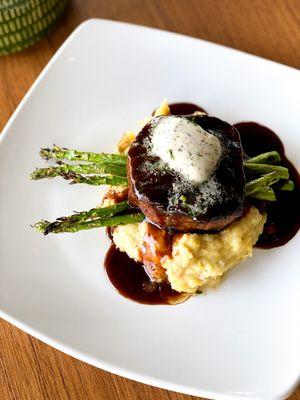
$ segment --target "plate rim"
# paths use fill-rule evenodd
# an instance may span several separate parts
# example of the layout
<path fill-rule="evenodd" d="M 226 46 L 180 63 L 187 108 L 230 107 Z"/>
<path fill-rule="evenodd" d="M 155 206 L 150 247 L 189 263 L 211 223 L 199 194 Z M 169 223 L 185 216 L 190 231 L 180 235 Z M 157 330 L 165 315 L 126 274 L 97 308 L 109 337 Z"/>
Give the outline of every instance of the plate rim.
<path fill-rule="evenodd" d="M 199 389 L 188 386 L 173 383 L 162 380 L 124 368 L 118 366 L 90 356 L 82 352 L 78 352 L 72 348 L 40 332 L 40 330 L 31 328 L 30 326 L 4 312 L 0 308 L 0 318 L 2 318 L 19 329 L 57 350 L 72 357 L 95 367 L 131 380 L 159 388 L 171 391 L 203 398 L 208 399 L 226 400 L 239 399 L 264 400 L 268 399 L 273 400 L 279 400 L 288 398 L 297 388 L 299 384 L 299 378 L 288 388 L 281 393 L 270 397 L 263 396 L 263 397 L 245 393 L 238 394 L 234 392 L 232 393 L 223 393 L 212 390 Z"/>

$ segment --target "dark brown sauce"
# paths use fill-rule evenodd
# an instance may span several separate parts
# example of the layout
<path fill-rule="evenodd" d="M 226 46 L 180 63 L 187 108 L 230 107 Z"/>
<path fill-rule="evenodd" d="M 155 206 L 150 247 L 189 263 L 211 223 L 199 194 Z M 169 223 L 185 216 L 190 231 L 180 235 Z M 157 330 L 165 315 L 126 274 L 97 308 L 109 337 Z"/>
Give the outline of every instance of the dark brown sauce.
<path fill-rule="evenodd" d="M 281 165 L 289 168 L 290 178 L 294 183 L 295 187 L 293 191 L 276 191 L 277 202 L 265 202 L 265 207 L 267 214 L 267 221 L 264 227 L 264 231 L 256 244 L 256 247 L 267 249 L 284 245 L 296 235 L 300 227 L 300 176 L 293 164 L 286 158 L 283 144 L 277 135 L 269 129 L 263 126 L 253 122 L 238 123 L 234 125 L 238 130 L 240 134 L 243 149 L 246 154 L 251 157 L 264 152 L 275 150 L 281 155 Z"/>
<path fill-rule="evenodd" d="M 154 225 L 149 222 L 146 226 L 146 230 L 143 238 L 143 242 L 142 247 L 140 250 L 140 258 L 143 264 L 146 271 L 151 278 L 156 281 L 162 281 L 166 279 L 166 272 L 162 265 L 162 259 L 168 255 L 170 255 L 172 251 L 172 236 L 167 230 L 163 230 Z"/>
<path fill-rule="evenodd" d="M 112 244 L 107 252 L 104 264 L 108 278 L 118 292 L 125 297 L 143 304 L 173 304 L 183 296 L 181 294 L 171 289 L 170 285 L 166 283 L 158 284 L 150 280 L 148 275 L 145 271 L 143 264 L 139 263 L 128 257 L 126 253 L 119 250 Z"/>
<path fill-rule="evenodd" d="M 108 238 L 112 241 L 113 241 L 113 234 L 112 236 L 113 231 L 113 227 L 106 227 L 106 234 Z"/>
<path fill-rule="evenodd" d="M 169 104 L 170 110 L 170 114 L 175 115 L 185 115 L 192 114 L 197 111 L 200 111 L 206 113 L 206 112 L 203 108 L 198 105 L 191 103 L 172 103 L 174 104 Z"/>

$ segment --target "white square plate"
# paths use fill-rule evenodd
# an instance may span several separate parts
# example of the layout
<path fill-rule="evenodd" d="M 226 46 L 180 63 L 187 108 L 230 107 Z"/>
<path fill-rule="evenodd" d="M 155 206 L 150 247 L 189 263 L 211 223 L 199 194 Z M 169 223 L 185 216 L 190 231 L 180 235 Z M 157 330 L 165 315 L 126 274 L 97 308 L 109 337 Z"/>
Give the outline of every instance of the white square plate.
<path fill-rule="evenodd" d="M 299 149 L 299 108 L 300 76 L 298 71 L 275 63 L 203 41 L 166 32 L 104 20 L 90 20 L 79 27 L 56 54 L 26 96 L 1 135 L 0 156 L 0 254 L 0 296 L 1 314 L 4 318 L 43 341 L 73 356 L 106 370 L 160 387 L 206 397 L 222 399 L 236 398 L 269 399 L 283 398 L 294 388 L 299 377 L 300 343 L 300 300 L 299 235 L 283 247 L 267 251 L 255 251 L 254 257 L 233 270 L 218 290 L 194 298 L 179 306 L 146 306 L 124 299 L 114 291 L 104 274 L 103 259 L 109 243 L 103 230 L 44 237 L 29 227 L 31 223 L 43 217 L 51 219 L 78 210 L 93 207 L 99 202 L 99 189 L 80 185 L 69 186 L 60 180 L 33 182 L 28 179 L 34 167 L 43 164 L 38 155 L 39 148 L 54 143 L 68 147 L 112 151 L 121 134 L 126 130 L 138 128 L 136 122 L 148 114 L 165 97 L 171 101 L 187 101 L 199 103 L 211 113 L 231 122 L 254 120 L 273 128 L 284 141 L 289 158 L 296 163 Z"/>

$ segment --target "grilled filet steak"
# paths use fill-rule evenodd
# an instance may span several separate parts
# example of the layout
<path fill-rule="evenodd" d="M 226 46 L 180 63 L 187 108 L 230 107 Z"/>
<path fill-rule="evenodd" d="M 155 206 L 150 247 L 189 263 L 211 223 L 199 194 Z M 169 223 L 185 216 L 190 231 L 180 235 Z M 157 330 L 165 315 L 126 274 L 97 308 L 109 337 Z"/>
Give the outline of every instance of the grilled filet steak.
<path fill-rule="evenodd" d="M 206 181 L 199 183 L 192 182 L 172 168 L 153 152 L 153 134 L 156 127 L 166 118 L 174 118 L 174 116 L 164 116 L 153 118 L 139 133 L 129 149 L 128 155 L 127 170 L 129 185 L 129 201 L 132 206 L 139 208 L 151 222 L 162 228 L 172 228 L 180 231 L 203 230 L 220 230 L 237 218 L 242 216 L 244 207 L 244 195 L 245 179 L 243 170 L 242 149 L 238 131 L 231 125 L 215 117 L 194 115 L 186 115 L 179 118 L 185 118 L 199 126 L 208 133 L 214 135 L 219 141 L 222 151 L 216 168 Z"/>

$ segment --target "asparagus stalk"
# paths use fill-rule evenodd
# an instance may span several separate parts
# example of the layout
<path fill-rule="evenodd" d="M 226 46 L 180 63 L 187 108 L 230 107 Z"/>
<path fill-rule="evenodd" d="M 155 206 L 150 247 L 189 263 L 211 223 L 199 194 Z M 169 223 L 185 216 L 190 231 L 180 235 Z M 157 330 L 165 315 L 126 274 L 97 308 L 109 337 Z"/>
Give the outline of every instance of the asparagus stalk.
<path fill-rule="evenodd" d="M 70 172 L 65 174 L 61 175 L 64 179 L 69 180 L 71 180 L 70 184 L 75 184 L 82 183 L 95 186 L 105 185 L 116 186 L 127 186 L 128 182 L 126 177 L 114 176 L 108 176 L 110 175 L 105 176 L 95 175 L 85 176 L 71 172 Z"/>
<path fill-rule="evenodd" d="M 125 201 L 106 207 L 94 208 L 88 211 L 78 212 L 70 216 L 66 217 L 59 217 L 56 221 L 52 222 L 42 220 L 33 225 L 37 230 L 46 234 L 52 232 L 58 231 L 65 232 L 71 232 L 78 228 L 74 228 L 80 225 L 93 223 L 100 220 L 104 220 L 106 221 L 121 213 L 126 211 L 130 212 L 131 208 L 126 200 Z M 123 217 L 126 214 L 122 214 Z"/>
<path fill-rule="evenodd" d="M 286 181 L 282 181 L 277 183 L 279 184 L 276 184 L 276 189 L 278 189 L 282 191 L 293 191 L 294 189 L 294 182 L 290 180 Z"/>
<path fill-rule="evenodd" d="M 40 221 L 33 225 L 37 230 L 45 235 L 52 233 L 60 233 L 69 232 L 73 233 L 78 231 L 91 229 L 106 226 L 111 226 L 124 225 L 134 223 L 142 222 L 145 218 L 142 213 L 130 213 L 128 214 L 124 214 L 103 218 L 92 219 L 88 221 L 84 222 L 79 221 L 68 224 L 64 224 L 64 221 L 58 220 L 52 223 L 45 221 Z"/>
<path fill-rule="evenodd" d="M 69 227 L 75 224 L 86 222 L 97 219 L 102 218 L 109 218 L 115 215 L 130 209 L 130 207 L 127 201 L 122 202 L 118 203 L 111 206 L 94 208 L 88 211 L 77 212 L 70 216 L 57 218 L 54 224 L 59 224 L 65 228 Z M 33 225 L 37 230 L 42 231 L 48 226 L 52 224 L 48 221 L 42 220 Z"/>
<path fill-rule="evenodd" d="M 289 177 L 289 172 L 287 168 L 282 166 L 273 165 L 256 163 L 252 163 L 246 162 L 248 163 L 244 163 L 244 168 L 246 172 L 262 175 L 262 174 L 266 174 L 275 171 L 280 179 L 288 179 Z"/>
<path fill-rule="evenodd" d="M 266 174 L 259 178 L 246 183 L 245 190 L 245 192 L 246 196 L 250 196 L 261 191 L 265 189 L 269 186 L 275 183 L 280 179 L 277 172 L 273 172 Z"/>
<path fill-rule="evenodd" d="M 123 155 L 119 154 L 108 154 L 102 153 L 86 152 L 74 150 L 63 148 L 58 147 L 57 145 L 52 148 L 41 148 L 40 153 L 41 157 L 48 160 L 51 159 L 60 159 L 58 160 L 66 159 L 72 161 L 84 161 L 104 164 L 102 163 L 109 164 L 126 165 L 126 161 L 127 157 Z"/>
<path fill-rule="evenodd" d="M 88 211 L 78 212 L 68 217 L 61 217 L 56 220 L 64 223 L 64 225 L 71 224 L 75 222 L 86 222 L 89 220 L 97 218 L 106 218 L 111 217 L 119 213 L 131 209 L 127 201 L 124 201 L 110 206 L 104 207 L 100 207 L 94 208 Z"/>
<path fill-rule="evenodd" d="M 276 201 L 276 198 L 274 190 L 272 188 L 268 187 L 269 188 L 264 189 L 259 192 L 254 193 L 249 197 L 255 198 L 260 200 L 271 201 Z"/>
<path fill-rule="evenodd" d="M 281 161 L 281 158 L 278 152 L 276 151 L 269 151 L 271 152 L 262 153 L 245 161 L 244 164 L 244 165 L 248 163 L 265 164 L 276 164 L 276 163 Z"/>
<path fill-rule="evenodd" d="M 125 166 L 110 164 L 81 164 L 77 165 L 73 164 L 62 164 L 62 165 L 45 168 L 36 169 L 31 175 L 31 179 L 36 180 L 47 178 L 52 178 L 58 176 L 63 176 L 71 172 L 78 174 L 107 174 L 119 176 L 126 177 L 126 168 Z"/>

